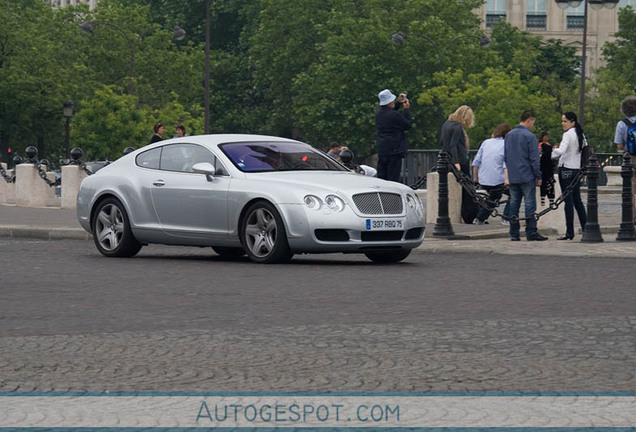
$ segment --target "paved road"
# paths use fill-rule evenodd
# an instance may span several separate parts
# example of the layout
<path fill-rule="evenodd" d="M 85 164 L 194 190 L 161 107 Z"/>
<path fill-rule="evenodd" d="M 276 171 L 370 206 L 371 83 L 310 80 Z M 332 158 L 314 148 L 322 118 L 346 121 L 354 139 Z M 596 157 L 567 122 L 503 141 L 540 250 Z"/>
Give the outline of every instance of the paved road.
<path fill-rule="evenodd" d="M 268 266 L 222 261 L 208 249 L 150 246 L 134 259 L 107 259 L 100 256 L 89 241 L 44 241 L 1 238 L 0 259 L 7 270 L 0 291 L 0 391 L 133 391 L 137 390 L 192 391 L 636 391 L 636 319 L 631 260 L 623 259 L 513 256 L 482 254 L 417 253 L 398 266 L 374 266 L 363 257 L 339 255 L 298 257 L 290 265 Z"/>

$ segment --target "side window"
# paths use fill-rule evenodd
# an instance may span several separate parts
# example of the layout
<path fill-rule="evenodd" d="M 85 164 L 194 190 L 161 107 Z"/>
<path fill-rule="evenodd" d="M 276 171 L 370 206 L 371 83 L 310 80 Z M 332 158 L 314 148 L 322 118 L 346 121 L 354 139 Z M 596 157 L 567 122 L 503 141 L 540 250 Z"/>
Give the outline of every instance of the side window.
<path fill-rule="evenodd" d="M 160 165 L 161 147 L 159 147 L 139 154 L 136 158 L 136 164 L 141 167 L 152 169 L 159 169 Z"/>
<path fill-rule="evenodd" d="M 160 169 L 164 170 L 182 172 L 193 172 L 192 167 L 195 163 L 208 162 L 218 169 L 219 165 L 214 155 L 207 149 L 201 146 L 193 144 L 177 144 L 164 146 L 161 155 Z"/>

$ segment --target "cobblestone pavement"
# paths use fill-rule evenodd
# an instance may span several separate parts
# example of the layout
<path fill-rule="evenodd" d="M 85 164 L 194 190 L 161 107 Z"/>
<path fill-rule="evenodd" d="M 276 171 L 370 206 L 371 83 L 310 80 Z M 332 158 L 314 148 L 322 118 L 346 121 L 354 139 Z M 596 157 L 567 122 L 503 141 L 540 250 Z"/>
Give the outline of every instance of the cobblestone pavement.
<path fill-rule="evenodd" d="M 441 322 L 413 325 L 372 325 L 277 327 L 259 330 L 207 332 L 194 330 L 103 334 L 96 335 L 8 337 L 0 339 L 0 391 L 540 391 L 634 391 L 636 387 L 636 360 L 635 317 L 627 318 L 601 317 L 593 319 L 492 320 Z"/>
<path fill-rule="evenodd" d="M 162 329 L 100 333 L 0 337 L 0 391 L 503 391 L 636 391 L 636 315 L 616 316 L 555 317 L 547 309 L 541 318 L 520 318 L 521 314 L 501 319 L 450 319 L 406 323 L 378 322 L 370 324 L 295 325 L 249 328 L 239 326 L 208 331 L 193 329 Z M 452 240 L 427 238 L 416 253 L 461 253 L 589 257 L 636 258 L 636 242 L 615 242 L 615 232 L 606 234 L 604 243 L 558 242 L 553 237 L 547 242 L 509 242 L 505 230 L 497 227 L 456 226 L 456 233 L 469 235 L 472 240 Z M 77 230 L 73 210 L 42 209 L 33 211 L 0 206 L 0 226 L 17 225 L 50 233 L 59 228 Z M 316 268 L 312 277 L 319 277 L 318 271 L 329 274 L 329 270 Z M 8 269 L 9 282 L 18 277 Z M 40 279 L 39 275 L 29 275 L 30 280 Z M 0 295 L 10 284 L 2 284 Z M 585 297 L 573 300 L 584 304 Z M 46 301 L 35 295 L 33 301 Z"/>

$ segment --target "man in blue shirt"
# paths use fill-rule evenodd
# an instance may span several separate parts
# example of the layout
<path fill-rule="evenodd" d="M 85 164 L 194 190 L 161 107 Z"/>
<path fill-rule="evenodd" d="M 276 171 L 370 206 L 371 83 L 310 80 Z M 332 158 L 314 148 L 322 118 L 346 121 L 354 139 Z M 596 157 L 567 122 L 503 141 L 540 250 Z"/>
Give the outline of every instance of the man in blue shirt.
<path fill-rule="evenodd" d="M 627 139 L 628 124 L 626 123 L 632 124 L 636 123 L 636 96 L 628 96 L 621 102 L 621 110 L 626 119 L 619 121 L 616 127 L 614 142 L 617 146 L 618 150 L 625 151 L 625 146 Z M 636 224 L 636 171 L 632 174 L 633 213 L 634 220 Z M 631 164 L 636 166 L 636 155 L 631 155 Z"/>
<path fill-rule="evenodd" d="M 536 211 L 536 187 L 541 185 L 540 159 L 537 139 L 530 130 L 534 125 L 536 117 L 532 111 L 524 111 L 521 116 L 519 125 L 506 135 L 504 142 L 504 160 L 505 166 L 504 170 L 505 178 L 504 183 L 509 186 L 510 194 L 510 216 L 514 219 L 510 221 L 510 237 L 512 241 L 520 241 L 520 223 L 518 219 L 522 196 L 524 201 L 525 217 L 530 217 L 526 222 L 525 234 L 528 241 L 543 241 L 548 239 L 537 232 L 537 220 L 532 217 Z"/>

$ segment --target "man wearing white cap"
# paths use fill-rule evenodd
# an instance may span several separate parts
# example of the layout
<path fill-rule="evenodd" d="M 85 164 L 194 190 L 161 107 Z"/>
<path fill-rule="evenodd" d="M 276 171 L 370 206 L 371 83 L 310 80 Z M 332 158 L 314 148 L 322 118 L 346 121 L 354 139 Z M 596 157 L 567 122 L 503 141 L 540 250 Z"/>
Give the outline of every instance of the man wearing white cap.
<path fill-rule="evenodd" d="M 412 119 L 410 111 L 410 103 L 405 94 L 400 94 L 396 105 L 396 97 L 390 90 L 386 89 L 381 91 L 378 95 L 380 107 L 375 111 L 376 139 L 376 143 L 378 155 L 377 173 L 377 177 L 392 181 L 399 181 L 402 161 L 407 151 L 407 145 L 405 131 L 411 128 L 412 124 Z M 399 111 L 400 106 L 404 107 L 403 111 Z"/>

